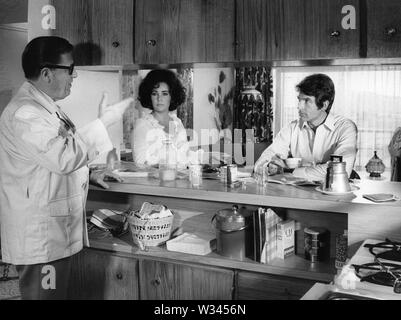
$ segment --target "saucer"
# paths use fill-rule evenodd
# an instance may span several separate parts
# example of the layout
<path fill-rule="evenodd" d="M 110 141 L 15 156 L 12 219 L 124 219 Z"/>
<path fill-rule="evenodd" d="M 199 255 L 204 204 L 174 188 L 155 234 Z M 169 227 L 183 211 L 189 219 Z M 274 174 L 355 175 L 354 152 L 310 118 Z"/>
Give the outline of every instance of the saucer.
<path fill-rule="evenodd" d="M 324 194 L 331 195 L 344 195 L 354 193 L 352 192 L 360 189 L 360 188 L 356 186 L 352 185 L 350 185 L 351 189 L 350 191 L 344 192 L 336 192 L 324 190 L 321 187 L 321 186 L 316 187 L 315 190 L 320 192 Z"/>

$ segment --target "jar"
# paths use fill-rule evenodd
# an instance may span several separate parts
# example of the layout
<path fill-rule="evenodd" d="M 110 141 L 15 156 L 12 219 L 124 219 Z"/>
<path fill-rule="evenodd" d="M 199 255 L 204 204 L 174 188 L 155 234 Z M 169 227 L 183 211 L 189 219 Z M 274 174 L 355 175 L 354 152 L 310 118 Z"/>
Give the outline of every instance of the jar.
<path fill-rule="evenodd" d="M 370 173 L 370 178 L 375 179 L 379 179 L 381 178 L 381 174 L 385 171 L 385 165 L 384 165 L 382 160 L 377 156 L 377 152 L 375 151 L 374 150 L 374 155 L 369 161 L 365 167 L 367 172 Z"/>
<path fill-rule="evenodd" d="M 246 217 L 251 213 L 243 208 L 240 211 L 235 204 L 232 208 L 219 210 L 217 214 L 212 218 L 216 220 L 215 222 L 217 246 L 217 253 L 226 257 L 240 260 L 244 260 L 247 254 L 246 244 L 249 242 L 248 224 L 246 222 Z"/>
<path fill-rule="evenodd" d="M 172 181 L 176 179 L 177 163 L 177 151 L 175 147 L 170 139 L 165 139 L 167 140 L 163 140 L 163 145 L 161 151 L 161 157 L 159 163 L 159 177 L 161 181 Z"/>

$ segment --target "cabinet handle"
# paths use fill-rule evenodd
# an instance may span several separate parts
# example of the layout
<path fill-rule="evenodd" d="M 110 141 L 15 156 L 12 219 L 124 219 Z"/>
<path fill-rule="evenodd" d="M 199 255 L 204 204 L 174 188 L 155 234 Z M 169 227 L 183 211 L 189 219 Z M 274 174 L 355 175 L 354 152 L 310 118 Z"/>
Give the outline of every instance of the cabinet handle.
<path fill-rule="evenodd" d="M 341 34 L 338 30 L 335 30 L 330 33 L 330 37 L 334 38 L 338 38 Z"/>
<path fill-rule="evenodd" d="M 113 47 L 115 48 L 119 47 L 120 43 L 118 41 L 114 41 L 112 44 Z"/>
<path fill-rule="evenodd" d="M 121 273 L 117 273 L 116 276 L 118 280 L 121 280 L 123 277 Z"/>
<path fill-rule="evenodd" d="M 397 29 L 393 27 L 389 27 L 385 29 L 385 31 L 386 35 L 391 37 L 395 35 L 397 33 Z"/>
<path fill-rule="evenodd" d="M 151 39 L 153 40 L 147 40 L 146 43 L 147 46 L 156 46 L 156 40 Z"/>
<path fill-rule="evenodd" d="M 159 277 L 155 279 L 152 281 L 153 286 L 154 285 L 155 286 L 159 286 L 161 283 L 161 281 Z"/>

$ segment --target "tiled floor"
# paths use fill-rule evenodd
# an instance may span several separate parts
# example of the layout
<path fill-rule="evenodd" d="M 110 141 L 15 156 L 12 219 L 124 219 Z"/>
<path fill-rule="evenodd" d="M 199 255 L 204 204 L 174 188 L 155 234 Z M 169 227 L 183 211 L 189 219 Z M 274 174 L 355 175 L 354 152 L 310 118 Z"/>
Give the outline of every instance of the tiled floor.
<path fill-rule="evenodd" d="M 5 281 L 3 280 L 2 279 L 5 266 L 0 264 L 0 300 L 20 300 L 20 293 L 18 283 L 18 279 L 15 279 L 18 275 L 16 270 L 14 266 L 10 266 L 9 272 L 8 273 L 8 277 L 12 278 L 11 280 L 7 279 Z"/>

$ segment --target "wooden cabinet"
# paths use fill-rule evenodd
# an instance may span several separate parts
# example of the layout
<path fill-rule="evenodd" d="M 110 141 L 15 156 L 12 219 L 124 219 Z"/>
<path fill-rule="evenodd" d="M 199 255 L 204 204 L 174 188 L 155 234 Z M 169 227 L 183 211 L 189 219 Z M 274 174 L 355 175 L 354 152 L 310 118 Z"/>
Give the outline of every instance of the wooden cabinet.
<path fill-rule="evenodd" d="M 209 300 L 213 299 L 220 300 L 227 300 L 232 299 L 234 287 L 234 273 L 232 270 L 208 267 L 192 266 L 147 260 L 142 260 L 139 267 L 140 289 L 140 293 L 141 299 L 164 300 L 175 299 L 184 300 Z"/>
<path fill-rule="evenodd" d="M 237 0 L 237 60 L 288 60 L 334 58 L 352 58 L 359 57 L 360 34 L 359 23 L 359 0 L 354 0 Z M 349 5 L 354 7 L 356 20 L 355 29 L 343 29 L 342 20 L 347 15 L 342 13 L 343 7 Z"/>
<path fill-rule="evenodd" d="M 152 63 L 220 62 L 234 60 L 234 40 L 235 8 L 233 0 L 137 0 L 135 14 L 135 62 L 139 64 Z"/>
<path fill-rule="evenodd" d="M 129 0 L 54 0 L 50 1 L 54 6 L 56 10 L 56 28 L 52 34 L 67 38 L 75 47 L 75 61 L 77 65 L 119 65 L 133 63 L 133 16 L 134 12 L 133 1 Z"/>
<path fill-rule="evenodd" d="M 69 297 L 73 299 L 84 299 L 88 300 L 92 299 L 101 300 L 119 299 L 130 300 L 135 300 L 139 299 L 138 279 L 138 260 L 131 258 L 118 256 L 109 252 L 90 249 L 85 249 L 73 257 L 72 265 L 71 278 L 69 290 Z"/>
<path fill-rule="evenodd" d="M 386 57 L 401 57 L 401 2 L 398 0 L 384 0 L 380 1 L 374 0 L 367 0 L 367 58 Z"/>
<path fill-rule="evenodd" d="M 236 290 L 236 299 L 243 300 L 299 300 L 316 282 L 316 281 L 280 276 L 255 273 L 240 271 L 238 274 Z"/>

